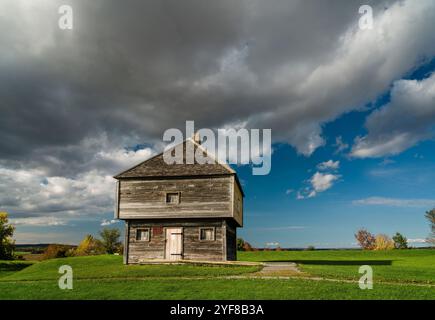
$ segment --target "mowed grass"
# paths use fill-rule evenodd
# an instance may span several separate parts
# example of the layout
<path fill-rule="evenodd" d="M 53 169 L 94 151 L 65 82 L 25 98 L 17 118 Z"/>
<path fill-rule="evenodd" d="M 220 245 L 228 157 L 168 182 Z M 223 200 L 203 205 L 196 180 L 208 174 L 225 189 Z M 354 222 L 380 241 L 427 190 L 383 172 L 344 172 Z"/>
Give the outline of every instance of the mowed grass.
<path fill-rule="evenodd" d="M 357 280 L 362 276 L 358 273 L 360 265 L 370 265 L 373 269 L 373 278 L 375 282 L 410 283 L 435 284 L 435 249 L 413 249 L 411 250 L 369 251 L 351 250 L 282 251 L 271 251 L 239 252 L 238 259 L 248 261 L 289 261 L 296 262 L 301 270 L 312 276 L 317 276 L 325 278 Z"/>
<path fill-rule="evenodd" d="M 411 250 L 380 252 L 340 251 L 239 252 L 239 260 L 260 261 L 295 261 L 304 272 L 304 276 L 319 276 L 334 279 L 338 281 L 314 280 L 303 278 L 275 279 L 252 278 L 259 268 L 255 266 L 215 266 L 193 265 L 123 265 L 121 256 L 100 256 L 65 258 L 38 262 L 24 269 L 0 277 L 0 299 L 435 299 L 435 271 L 434 250 Z M 361 264 L 368 264 L 374 266 L 374 290 L 360 290 L 357 281 L 360 276 L 358 269 Z M 74 270 L 73 290 L 61 290 L 58 286 L 59 273 L 58 268 L 62 265 L 70 265 Z M 222 278 L 227 276 L 238 276 L 247 278 Z M 351 283 L 345 280 L 356 280 Z"/>
<path fill-rule="evenodd" d="M 217 278 L 199 279 L 165 279 L 161 278 L 121 279 L 75 280 L 73 290 L 60 290 L 55 280 L 32 282 L 6 282 L 0 281 L 0 299 L 103 299 L 107 300 L 118 299 L 144 299 L 148 300 L 163 299 L 189 300 L 208 299 L 226 300 L 245 299 L 274 299 L 278 300 L 301 299 L 426 299 L 435 299 L 435 288 L 380 284 L 375 286 L 373 290 L 360 290 L 357 284 L 307 280 L 301 279 L 222 279 Z"/>
<path fill-rule="evenodd" d="M 3 280 L 14 281 L 24 281 L 47 280 L 57 279 L 61 276 L 58 272 L 60 266 L 65 265 L 72 266 L 74 279 L 99 279 L 122 278 L 171 277 L 195 277 L 205 276 L 209 277 L 237 275 L 257 271 L 261 268 L 257 266 L 207 266 L 185 265 L 123 265 L 122 256 L 106 255 L 100 256 L 96 256 L 74 257 L 48 260 L 34 264 L 26 269 L 3 278 Z"/>
<path fill-rule="evenodd" d="M 16 272 L 28 267 L 33 264 L 33 262 L 25 261 L 1 261 L 0 259 L 0 278 L 2 278 L 16 273 Z"/>

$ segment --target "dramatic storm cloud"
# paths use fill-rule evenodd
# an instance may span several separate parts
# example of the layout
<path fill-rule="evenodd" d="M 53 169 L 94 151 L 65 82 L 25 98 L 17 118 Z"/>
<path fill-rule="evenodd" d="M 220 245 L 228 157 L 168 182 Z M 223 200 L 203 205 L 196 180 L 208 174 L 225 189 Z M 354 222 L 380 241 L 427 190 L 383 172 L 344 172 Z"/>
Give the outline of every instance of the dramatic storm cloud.
<path fill-rule="evenodd" d="M 247 128 L 272 128 L 274 141 L 291 144 L 301 154 L 308 156 L 325 143 L 321 127 L 347 112 L 364 108 L 404 75 L 435 54 L 435 2 L 429 0 L 409 1 L 364 1 L 374 9 L 374 29 L 361 31 L 358 27 L 360 1 L 297 1 L 225 0 L 215 1 L 189 0 L 117 1 L 113 0 L 63 1 L 0 0 L 1 7 L 0 20 L 0 209 L 10 211 L 12 218 L 31 217 L 29 224 L 42 224 L 36 217 L 45 217 L 47 223 L 59 224 L 75 215 L 110 212 L 112 207 L 113 182 L 110 177 L 119 171 L 150 156 L 162 147 L 161 138 L 164 130 L 174 127 L 183 128 L 186 120 L 194 120 L 197 127 L 221 128 L 233 123 L 245 123 Z M 412 129 L 411 123 L 398 134 L 411 134 L 413 141 L 386 149 L 375 146 L 394 139 L 376 129 L 381 118 L 393 117 L 392 106 L 402 102 L 394 101 L 378 114 L 371 115 L 367 122 L 368 136 L 358 141 L 352 152 L 356 156 L 371 156 L 399 152 L 429 132 Z M 58 26 L 58 9 L 61 4 L 70 4 L 74 11 L 74 30 L 61 30 Z M 320 192 L 329 188 L 338 177 L 319 173 L 312 180 L 314 191 Z M 395 93 L 408 90 L 411 94 L 427 83 L 395 84 Z M 327 164 L 338 167 L 338 162 Z"/>

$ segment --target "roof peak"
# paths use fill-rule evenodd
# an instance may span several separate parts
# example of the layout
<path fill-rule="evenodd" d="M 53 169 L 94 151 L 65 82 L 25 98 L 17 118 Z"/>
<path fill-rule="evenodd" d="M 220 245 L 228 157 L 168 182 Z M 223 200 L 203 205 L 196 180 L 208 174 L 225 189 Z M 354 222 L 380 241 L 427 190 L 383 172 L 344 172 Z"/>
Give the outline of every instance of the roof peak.
<path fill-rule="evenodd" d="M 210 175 L 218 175 L 235 174 L 235 171 L 227 164 L 220 161 L 212 154 L 200 144 L 200 136 L 197 131 L 193 136 L 176 145 L 171 148 L 160 153 L 122 172 L 115 176 L 116 179 L 123 178 L 145 177 L 184 176 L 190 176 L 201 175 L 205 176 Z M 198 163 L 194 156 L 194 164 L 187 164 L 186 158 L 187 148 L 186 149 L 187 143 L 193 143 L 193 153 L 198 149 L 204 152 L 204 157 L 212 160 L 205 163 Z M 168 153 L 172 153 L 175 148 L 181 144 L 183 144 L 183 159 L 182 163 L 177 163 L 169 164 L 164 161 L 164 154 Z"/>

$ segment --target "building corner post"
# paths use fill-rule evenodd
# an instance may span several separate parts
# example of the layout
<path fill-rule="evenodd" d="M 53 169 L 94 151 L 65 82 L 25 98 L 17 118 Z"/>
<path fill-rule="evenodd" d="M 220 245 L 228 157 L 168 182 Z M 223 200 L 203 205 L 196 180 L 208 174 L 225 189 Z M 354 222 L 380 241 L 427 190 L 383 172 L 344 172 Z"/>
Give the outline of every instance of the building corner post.
<path fill-rule="evenodd" d="M 129 243 L 130 233 L 129 220 L 125 220 L 125 229 L 124 244 L 123 263 L 126 265 L 128 265 L 128 259 Z"/>

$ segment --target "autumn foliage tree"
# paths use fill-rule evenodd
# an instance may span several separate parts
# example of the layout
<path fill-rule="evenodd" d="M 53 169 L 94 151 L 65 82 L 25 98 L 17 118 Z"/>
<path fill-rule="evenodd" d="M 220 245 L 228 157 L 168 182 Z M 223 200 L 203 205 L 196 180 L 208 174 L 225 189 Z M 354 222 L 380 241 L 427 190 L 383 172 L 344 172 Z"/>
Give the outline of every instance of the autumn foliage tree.
<path fill-rule="evenodd" d="M 10 223 L 9 225 L 8 214 L 5 212 L 0 212 L 0 260 L 9 260 L 13 259 L 14 242 L 12 238 L 15 228 Z"/>
<path fill-rule="evenodd" d="M 237 241 L 237 250 L 240 251 L 252 251 L 254 250 L 252 246 L 247 242 L 242 239 L 243 238 L 238 238 Z"/>
<path fill-rule="evenodd" d="M 428 242 L 435 244 L 435 209 L 433 209 L 431 210 L 426 212 L 425 216 L 429 222 L 431 230 L 431 233 L 427 239 Z"/>
<path fill-rule="evenodd" d="M 44 259 L 49 259 L 62 258 L 66 257 L 71 256 L 73 251 L 74 247 L 70 245 L 56 244 L 50 244 L 46 249 L 42 257 Z"/>
<path fill-rule="evenodd" d="M 80 256 L 95 255 L 104 253 L 104 249 L 100 241 L 96 239 L 91 235 L 87 235 L 80 243 L 76 249 L 73 255 Z"/>
<path fill-rule="evenodd" d="M 367 250 L 373 250 L 375 247 L 376 243 L 376 239 L 374 235 L 369 232 L 365 229 L 359 229 L 355 235 L 355 237 L 358 242 L 358 243 L 362 249 Z"/>
<path fill-rule="evenodd" d="M 384 234 L 378 234 L 375 238 L 375 250 L 389 250 L 394 249 L 394 241 L 388 236 Z"/>
<path fill-rule="evenodd" d="M 243 251 L 254 251 L 254 249 L 250 243 L 245 241 L 243 247 Z"/>

